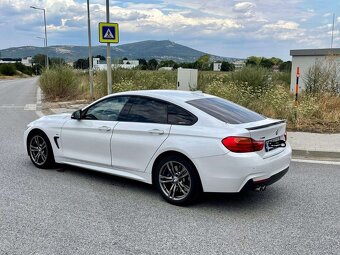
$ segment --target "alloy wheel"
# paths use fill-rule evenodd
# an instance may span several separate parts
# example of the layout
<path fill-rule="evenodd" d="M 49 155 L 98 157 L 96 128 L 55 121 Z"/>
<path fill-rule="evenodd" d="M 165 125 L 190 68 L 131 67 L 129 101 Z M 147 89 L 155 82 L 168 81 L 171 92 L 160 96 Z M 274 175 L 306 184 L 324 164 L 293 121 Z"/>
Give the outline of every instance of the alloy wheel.
<path fill-rule="evenodd" d="M 172 200 L 181 200 L 187 197 L 191 189 L 191 177 L 189 172 L 187 168 L 182 164 L 176 161 L 167 161 L 161 168 L 159 175 L 159 182 L 161 189 L 166 196 Z"/>
<path fill-rule="evenodd" d="M 41 135 L 36 135 L 30 140 L 29 149 L 30 155 L 35 164 L 39 165 L 40 166 L 46 163 L 48 156 L 48 149 L 47 144 L 43 137 L 39 136 Z"/>

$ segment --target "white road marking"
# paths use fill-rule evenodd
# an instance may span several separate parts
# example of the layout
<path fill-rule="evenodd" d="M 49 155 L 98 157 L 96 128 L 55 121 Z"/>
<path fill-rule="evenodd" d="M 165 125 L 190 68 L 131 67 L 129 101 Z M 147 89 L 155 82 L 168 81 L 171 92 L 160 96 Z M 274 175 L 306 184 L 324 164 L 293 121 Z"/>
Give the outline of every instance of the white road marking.
<path fill-rule="evenodd" d="M 300 159 L 292 159 L 293 162 L 308 163 L 317 164 L 334 165 L 340 165 L 340 162 L 338 161 L 328 161 L 316 160 Z"/>
<path fill-rule="evenodd" d="M 24 110 L 29 111 L 36 111 L 36 106 L 38 105 L 34 104 L 26 104 L 24 108 Z"/>
<path fill-rule="evenodd" d="M 0 105 L 0 108 L 11 109 L 15 108 L 16 109 L 24 108 L 24 106 L 18 106 L 11 104 L 7 104 L 9 105 Z"/>

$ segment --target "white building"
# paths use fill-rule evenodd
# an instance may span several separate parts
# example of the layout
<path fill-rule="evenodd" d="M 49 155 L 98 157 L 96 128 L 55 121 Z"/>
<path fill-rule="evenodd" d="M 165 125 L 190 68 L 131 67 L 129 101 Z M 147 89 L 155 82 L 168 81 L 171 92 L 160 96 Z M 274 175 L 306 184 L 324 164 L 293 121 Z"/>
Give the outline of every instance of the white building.
<path fill-rule="evenodd" d="M 243 68 L 246 64 L 244 60 L 240 60 L 233 62 L 233 63 L 235 67 L 235 70 L 238 70 Z"/>
<path fill-rule="evenodd" d="M 21 63 L 26 66 L 32 66 L 33 60 L 33 58 L 29 56 L 30 57 L 26 57 L 21 59 Z"/>
<path fill-rule="evenodd" d="M 33 57 L 26 57 L 24 58 L 20 58 L 22 59 L 18 58 L 19 59 L 14 58 L 6 58 L 0 59 L 0 63 L 4 64 L 20 62 L 24 65 L 27 66 L 32 66 L 33 61 L 32 58 Z"/>
<path fill-rule="evenodd" d="M 336 66 L 337 70 L 340 70 L 340 48 L 334 48 L 332 49 L 328 48 L 326 49 L 306 49 L 290 50 L 290 54 L 292 57 L 292 64 L 291 79 L 290 90 L 295 93 L 296 87 L 296 78 L 297 68 L 299 67 L 300 76 L 299 81 L 299 89 L 304 90 L 305 86 L 304 80 L 309 69 L 310 68 L 317 63 L 328 63 L 333 60 Z"/>
<path fill-rule="evenodd" d="M 139 64 L 139 60 L 123 60 L 123 64 L 119 64 L 113 63 L 112 65 L 112 69 L 116 69 L 120 68 L 125 69 L 132 69 L 138 66 Z M 100 58 L 93 58 L 93 68 L 96 70 L 107 70 L 107 66 L 106 61 L 101 61 Z"/>
<path fill-rule="evenodd" d="M 214 63 L 213 64 L 213 71 L 221 71 L 221 67 L 222 63 L 220 62 L 216 62 Z"/>

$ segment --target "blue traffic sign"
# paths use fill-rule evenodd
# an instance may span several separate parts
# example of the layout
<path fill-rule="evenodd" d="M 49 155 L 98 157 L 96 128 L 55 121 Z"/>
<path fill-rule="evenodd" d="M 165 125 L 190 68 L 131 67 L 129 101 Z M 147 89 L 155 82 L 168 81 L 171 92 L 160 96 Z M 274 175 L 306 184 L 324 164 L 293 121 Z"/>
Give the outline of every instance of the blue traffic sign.
<path fill-rule="evenodd" d="M 105 23 L 101 22 L 100 24 L 99 22 L 99 42 L 104 43 L 118 43 L 119 41 L 119 37 L 118 24 L 116 23 Z"/>

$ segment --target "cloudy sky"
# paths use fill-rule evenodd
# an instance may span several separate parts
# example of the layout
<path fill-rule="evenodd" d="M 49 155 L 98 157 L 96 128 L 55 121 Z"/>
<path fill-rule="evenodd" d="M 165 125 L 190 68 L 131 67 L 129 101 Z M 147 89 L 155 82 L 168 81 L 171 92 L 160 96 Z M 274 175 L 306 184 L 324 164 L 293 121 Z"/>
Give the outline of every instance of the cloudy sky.
<path fill-rule="evenodd" d="M 340 0 L 192 0 L 118 1 L 110 0 L 110 11 L 111 21 L 120 23 L 120 44 L 146 40 L 170 40 L 212 54 L 231 57 L 246 57 L 252 55 L 269 57 L 274 56 L 289 59 L 289 50 L 299 48 L 330 48 L 331 39 L 332 15 L 336 15 L 333 47 L 340 47 Z M 43 12 L 28 8 L 31 5 L 47 9 L 47 15 L 48 45 L 87 45 L 87 21 L 86 0 L 0 0 L 0 49 L 11 47 L 28 45 L 41 46 L 43 42 L 38 36 L 43 37 Z M 105 21 L 105 0 L 90 0 L 92 35 L 92 45 L 98 45 L 98 22 Z"/>

